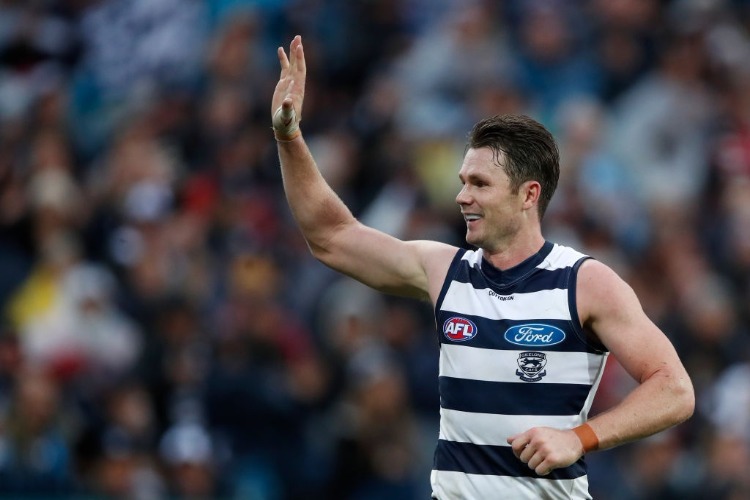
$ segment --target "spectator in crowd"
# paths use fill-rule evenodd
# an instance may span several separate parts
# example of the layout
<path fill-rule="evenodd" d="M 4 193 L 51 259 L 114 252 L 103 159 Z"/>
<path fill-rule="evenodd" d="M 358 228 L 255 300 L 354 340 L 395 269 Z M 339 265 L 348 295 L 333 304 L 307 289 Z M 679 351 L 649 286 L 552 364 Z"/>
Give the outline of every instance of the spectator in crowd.
<path fill-rule="evenodd" d="M 12 496 L 37 495 L 65 495 L 74 492 L 75 481 L 71 443 L 74 437 L 65 433 L 65 418 L 70 416 L 61 400 L 62 396 L 54 379 L 40 371 L 23 370 L 17 377 L 12 399 L 3 414 L 2 459 L 0 463 L 0 494 Z"/>

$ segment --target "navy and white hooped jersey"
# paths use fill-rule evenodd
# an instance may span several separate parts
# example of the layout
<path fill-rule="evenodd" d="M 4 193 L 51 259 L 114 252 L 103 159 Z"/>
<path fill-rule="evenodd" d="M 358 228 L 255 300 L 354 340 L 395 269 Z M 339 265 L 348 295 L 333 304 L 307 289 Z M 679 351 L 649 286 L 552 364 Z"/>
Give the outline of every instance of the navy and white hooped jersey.
<path fill-rule="evenodd" d="M 444 500 L 505 498 L 520 499 L 568 499 L 590 498 L 584 459 L 541 477 L 515 457 L 506 439 L 537 425 L 565 429 L 574 427 L 586 421 L 609 352 L 587 341 L 576 311 L 576 277 L 579 266 L 588 257 L 568 247 L 546 242 L 541 250 L 520 264 L 506 271 L 500 271 L 484 260 L 482 251 L 459 250 L 450 267 L 435 309 L 440 344 L 439 382 L 441 411 L 440 432 L 431 478 L 433 497 Z"/>

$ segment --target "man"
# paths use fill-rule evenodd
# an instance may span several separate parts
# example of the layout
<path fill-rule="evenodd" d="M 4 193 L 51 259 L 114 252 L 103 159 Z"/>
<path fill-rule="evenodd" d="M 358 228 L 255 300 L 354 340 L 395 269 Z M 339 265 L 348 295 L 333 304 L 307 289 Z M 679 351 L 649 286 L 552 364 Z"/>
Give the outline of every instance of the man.
<path fill-rule="evenodd" d="M 432 301 L 441 340 L 440 369 L 441 427 L 431 480 L 434 498 L 590 498 L 583 454 L 651 435 L 690 418 L 695 404 L 692 385 L 670 341 L 645 315 L 632 289 L 607 266 L 571 249 L 544 240 L 540 221 L 555 189 L 559 173 L 559 154 L 552 136 L 538 123 L 524 116 L 498 116 L 480 122 L 473 128 L 459 176 L 463 186 L 456 199 L 466 222 L 466 241 L 479 250 L 469 251 L 433 241 L 402 241 L 359 223 L 323 179 L 299 131 L 307 70 L 300 36 L 291 41 L 289 58 L 282 48 L 277 49 L 282 72 L 273 97 L 272 112 L 286 195 L 294 216 L 314 256 L 327 265 L 380 291 Z M 587 421 L 588 411 L 610 351 L 639 384 L 619 405 Z"/>

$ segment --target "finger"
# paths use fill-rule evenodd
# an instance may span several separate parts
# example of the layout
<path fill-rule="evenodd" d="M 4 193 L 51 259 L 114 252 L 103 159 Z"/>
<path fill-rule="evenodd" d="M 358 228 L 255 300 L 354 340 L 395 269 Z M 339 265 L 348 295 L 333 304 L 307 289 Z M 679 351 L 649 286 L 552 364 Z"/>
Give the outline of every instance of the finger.
<path fill-rule="evenodd" d="M 290 70 L 293 74 L 297 68 L 297 64 L 296 49 L 299 44 L 299 35 L 294 37 L 294 38 L 290 44 L 289 56 L 290 64 Z"/>
<path fill-rule="evenodd" d="M 286 95 L 288 95 L 292 94 L 295 82 L 293 79 L 290 79 L 285 90 Z"/>
<path fill-rule="evenodd" d="M 538 468 L 538 467 L 544 460 L 540 453 L 535 453 L 530 459 L 527 464 L 530 469 L 535 470 Z"/>
<path fill-rule="evenodd" d="M 282 108 L 284 112 L 286 117 L 290 116 L 289 112 L 293 109 L 293 99 L 290 97 L 286 97 L 282 103 Z"/>
<path fill-rule="evenodd" d="M 528 439 L 521 434 L 508 438 L 508 443 L 511 445 L 514 455 L 520 459 L 520 455 L 524 449 L 528 444 Z"/>
<path fill-rule="evenodd" d="M 280 125 L 282 125 L 285 127 L 289 126 L 296 116 L 294 109 L 292 100 L 288 98 L 283 101 L 281 108 L 277 112 L 278 116 L 276 118 Z"/>
<path fill-rule="evenodd" d="M 297 69 L 302 75 L 306 74 L 306 63 L 304 55 L 304 51 L 303 47 L 300 36 L 296 55 L 297 61 Z"/>
<path fill-rule="evenodd" d="M 551 465 L 545 460 L 535 467 L 534 470 L 537 474 L 541 476 L 545 476 L 551 473 L 553 469 L 555 468 Z"/>
<path fill-rule="evenodd" d="M 290 63 L 284 50 L 283 47 L 278 47 L 277 54 L 281 68 L 279 80 L 280 82 L 286 78 L 287 78 L 290 70 Z"/>
<path fill-rule="evenodd" d="M 525 463 L 529 463 L 529 462 L 536 452 L 536 450 L 533 446 L 529 445 L 528 445 L 524 447 L 519 456 L 520 460 Z"/>
<path fill-rule="evenodd" d="M 517 434 L 506 438 L 506 442 L 510 445 L 513 446 L 515 440 L 519 438 L 521 434 Z"/>
<path fill-rule="evenodd" d="M 282 72 L 289 69 L 289 60 L 283 48 L 284 47 L 278 47 L 277 52 L 277 53 L 282 71 Z"/>
<path fill-rule="evenodd" d="M 299 135 L 299 121 L 297 118 L 294 108 L 291 104 L 291 99 L 286 99 L 282 105 L 276 111 L 273 116 L 272 121 L 273 128 L 277 139 L 287 140 L 291 140 Z"/>

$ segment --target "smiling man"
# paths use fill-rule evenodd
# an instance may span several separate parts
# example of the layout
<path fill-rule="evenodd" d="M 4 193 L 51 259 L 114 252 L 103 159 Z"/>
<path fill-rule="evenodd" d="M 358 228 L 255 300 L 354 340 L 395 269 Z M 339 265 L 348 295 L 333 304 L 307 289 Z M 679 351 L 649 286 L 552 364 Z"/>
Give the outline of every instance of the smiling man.
<path fill-rule="evenodd" d="M 440 431 L 431 479 L 434 499 L 529 498 L 590 498 L 584 456 L 587 452 L 612 447 L 657 433 L 690 418 L 695 404 L 691 382 L 670 341 L 645 315 L 632 289 L 607 266 L 575 250 L 544 240 L 540 222 L 555 190 L 559 175 L 559 153 L 553 137 L 543 126 L 528 117 L 512 115 L 490 117 L 477 123 L 470 133 L 468 148 L 458 174 L 462 187 L 456 199 L 466 222 L 466 241 L 478 249 L 465 250 L 435 241 L 403 241 L 361 224 L 324 181 L 299 130 L 304 96 L 306 69 L 301 37 L 295 37 L 288 52 L 277 49 L 282 72 L 272 100 L 272 119 L 288 203 L 313 255 L 325 264 L 380 291 L 427 300 L 434 305 L 440 343 Z M 588 415 L 607 357 L 611 352 L 639 385 L 617 406 L 588 420 Z"/>

